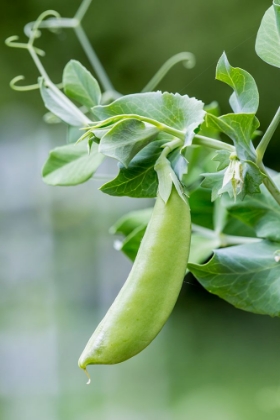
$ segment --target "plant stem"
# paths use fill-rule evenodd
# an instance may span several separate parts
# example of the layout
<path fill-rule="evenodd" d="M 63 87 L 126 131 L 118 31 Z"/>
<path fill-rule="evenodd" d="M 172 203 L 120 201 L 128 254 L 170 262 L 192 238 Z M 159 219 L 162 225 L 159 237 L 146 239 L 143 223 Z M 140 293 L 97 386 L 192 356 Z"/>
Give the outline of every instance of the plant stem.
<path fill-rule="evenodd" d="M 104 126 L 104 127 L 124 119 L 132 119 L 140 121 L 146 122 L 157 127 L 159 131 L 163 131 L 167 133 L 184 141 L 185 137 L 185 132 L 181 131 L 159 122 L 158 121 L 148 117 L 140 116 L 137 114 L 120 114 L 122 115 L 117 115 L 109 118 L 105 120 L 98 122 L 95 124 L 88 127 L 88 130 L 93 130 L 96 128 L 100 128 Z"/>
<path fill-rule="evenodd" d="M 212 138 L 200 135 L 195 135 L 194 139 L 192 144 L 197 145 L 205 146 L 211 148 L 213 148 L 217 150 L 226 150 L 230 152 L 235 152 L 235 147 L 229 144 L 223 142 L 219 140 L 213 139 Z"/>
<path fill-rule="evenodd" d="M 243 244 L 252 243 L 256 242 L 260 240 L 259 238 L 248 237 L 229 235 L 221 233 L 216 232 L 210 229 L 194 224 L 192 224 L 192 228 L 193 232 L 200 234 L 205 237 L 213 240 L 218 239 L 220 240 L 220 247 L 224 247 L 232 245 L 238 245 Z"/>
<path fill-rule="evenodd" d="M 280 122 L 280 107 L 279 107 L 271 123 L 262 138 L 256 150 L 257 158 L 257 163 L 258 163 L 262 162 L 265 152 L 274 133 L 278 126 Z"/>
<path fill-rule="evenodd" d="M 115 92 L 115 90 L 111 82 L 100 61 L 94 50 L 91 45 L 81 25 L 80 24 L 74 28 L 74 30 L 80 42 L 82 47 L 95 71 L 97 76 L 99 79 L 105 91 L 111 91 Z"/>
<path fill-rule="evenodd" d="M 260 169 L 266 176 L 263 181 L 263 183 L 272 196 L 276 201 L 280 206 L 280 192 L 277 186 L 274 182 L 272 178 L 270 176 L 262 162 L 258 164 L 258 165 Z"/>

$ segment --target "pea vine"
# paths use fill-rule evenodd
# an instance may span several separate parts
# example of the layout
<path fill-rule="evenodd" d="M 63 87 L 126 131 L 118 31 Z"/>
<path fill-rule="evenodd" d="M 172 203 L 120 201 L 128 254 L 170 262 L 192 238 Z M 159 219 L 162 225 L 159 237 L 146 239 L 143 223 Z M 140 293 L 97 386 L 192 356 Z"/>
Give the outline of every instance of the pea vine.
<path fill-rule="evenodd" d="M 263 136 L 258 129 L 260 124 L 256 116 L 259 104 L 259 94 L 255 80 L 246 70 L 230 65 L 225 52 L 219 59 L 216 70 L 216 79 L 230 87 L 232 91 L 229 101 L 232 112 L 222 115 L 216 101 L 206 105 L 200 100 L 183 95 L 154 90 L 162 78 L 178 63 L 183 62 L 188 69 L 195 65 L 194 55 L 186 51 L 176 55 L 167 61 L 140 93 L 123 95 L 114 88 L 82 28 L 82 20 L 92 1 L 84 0 L 73 19 L 64 18 L 54 11 L 46 11 L 35 21 L 25 27 L 27 43 L 21 43 L 16 35 L 7 39 L 6 44 L 11 47 L 27 49 L 40 73 L 37 84 L 29 86 L 18 85 L 25 78 L 19 75 L 11 81 L 11 88 L 21 91 L 39 89 L 48 112 L 47 121 L 61 121 L 69 126 L 67 144 L 51 151 L 42 171 L 44 183 L 55 186 L 78 185 L 92 178 L 104 159 L 111 158 L 118 160 L 119 172 L 115 178 L 106 182 L 100 189 L 104 193 L 114 196 L 125 196 L 139 198 L 153 198 L 159 196 L 166 204 L 174 187 L 183 200 L 189 200 L 192 217 L 192 232 L 190 256 L 186 271 L 190 271 L 206 290 L 219 296 L 238 308 L 255 313 L 280 316 L 280 175 L 263 165 L 263 159 L 270 141 L 280 121 L 280 106 Z M 95 77 L 78 61 L 72 60 L 64 67 L 61 85 L 54 85 L 39 58 L 45 53 L 35 45 L 43 30 L 48 29 L 54 31 L 63 28 L 73 28 L 92 66 Z M 256 54 L 268 64 L 280 68 L 280 0 L 275 0 L 264 16 L 256 38 Z M 151 208 L 127 214 L 110 229 L 113 234 L 122 235 L 123 240 L 116 240 L 116 247 L 134 261 L 151 216 Z M 261 136 L 257 146 L 255 138 Z"/>

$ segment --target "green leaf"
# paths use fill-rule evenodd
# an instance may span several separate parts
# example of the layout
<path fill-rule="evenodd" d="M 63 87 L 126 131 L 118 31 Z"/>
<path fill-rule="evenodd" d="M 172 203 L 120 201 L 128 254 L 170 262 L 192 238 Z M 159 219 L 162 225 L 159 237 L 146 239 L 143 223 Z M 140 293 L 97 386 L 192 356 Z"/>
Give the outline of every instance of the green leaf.
<path fill-rule="evenodd" d="M 200 125 L 198 134 L 201 135 L 218 139 L 220 138 L 220 130 L 218 130 L 210 126 L 207 126 L 206 121 L 205 121 Z M 220 108 L 218 102 L 214 101 L 204 106 L 204 111 L 205 109 L 206 113 L 212 114 L 217 117 L 221 116 Z"/>
<path fill-rule="evenodd" d="M 148 198 L 156 197 L 158 188 L 158 180 L 157 175 L 154 169 L 155 164 L 162 151 L 161 147 L 165 142 L 165 140 L 158 140 L 149 144 L 134 157 L 127 168 L 120 166 L 120 171 L 116 178 L 103 185 L 100 189 L 103 192 L 110 195 L 119 196 L 139 197 Z"/>
<path fill-rule="evenodd" d="M 113 116 L 127 114 L 136 114 L 140 116 L 147 117 L 156 120 L 169 126 L 181 130 L 193 130 L 203 122 L 205 113 L 203 109 L 203 103 L 195 98 L 191 98 L 186 95 L 182 96 L 177 93 L 175 94 L 164 92 L 165 93 L 159 92 L 154 92 L 134 94 L 125 96 L 118 99 L 109 105 L 103 106 L 97 106 L 93 108 L 93 112 L 101 121 Z"/>
<path fill-rule="evenodd" d="M 232 67 L 229 63 L 227 57 L 224 52 L 218 63 L 216 71 L 216 79 L 221 81 L 229 85 L 234 91 L 230 98 L 230 104 L 234 112 L 234 113 L 247 114 L 255 114 L 257 111 L 259 103 L 259 96 L 258 89 L 256 83 L 254 79 L 249 73 L 242 69 Z"/>
<path fill-rule="evenodd" d="M 144 147 L 150 142 L 155 139 L 159 132 L 159 130 L 155 127 L 133 119 L 124 119 L 116 124 L 102 137 L 100 142 L 99 151 L 105 155 L 119 160 L 125 167 L 127 167 L 132 158 Z"/>
<path fill-rule="evenodd" d="M 132 231 L 123 241 L 121 244 L 119 249 L 130 259 L 133 261 L 135 260 L 137 253 L 144 235 L 147 227 L 147 225 L 140 225 Z"/>
<path fill-rule="evenodd" d="M 263 18 L 257 35 L 256 44 L 256 52 L 262 60 L 273 66 L 280 68 L 280 36 L 278 28 L 280 19 L 279 16 L 279 5 L 275 1 L 273 6 L 268 9 Z"/>
<path fill-rule="evenodd" d="M 261 194 L 256 195 L 247 199 L 233 203 L 226 200 L 224 202 L 230 214 L 247 225 L 255 229 L 257 236 L 261 238 L 266 238 L 272 241 L 280 241 L 280 209 L 278 205 L 264 186 L 261 186 Z M 277 185 L 280 186 L 280 174 L 274 180 Z"/>
<path fill-rule="evenodd" d="M 213 173 L 209 173 L 201 174 L 205 177 L 201 184 L 201 187 L 204 188 L 211 189 L 212 193 L 211 194 L 211 200 L 212 202 L 216 200 L 220 195 L 219 192 L 222 188 L 225 171 L 225 170 L 222 171 Z"/>
<path fill-rule="evenodd" d="M 50 152 L 49 157 L 44 165 L 42 173 L 44 182 L 47 184 L 55 186 L 59 185 L 62 186 L 67 186 L 80 184 L 90 179 L 104 159 L 104 156 L 97 151 L 98 147 L 96 144 L 92 144 L 90 155 L 88 152 L 87 142 L 83 142 L 78 144 L 71 144 L 56 148 Z"/>
<path fill-rule="evenodd" d="M 148 208 L 144 209 L 130 212 L 125 215 L 118 220 L 110 229 L 110 233 L 115 234 L 122 234 L 126 236 L 127 236 L 135 229 L 141 225 L 143 225 L 147 226 L 152 214 L 153 208 Z"/>
<path fill-rule="evenodd" d="M 56 91 L 51 88 L 46 86 L 43 78 L 39 78 L 39 82 L 41 95 L 45 105 L 47 109 L 57 116 L 62 120 L 70 125 L 75 126 L 81 127 L 87 125 L 90 121 L 65 95 L 57 89 Z"/>
<path fill-rule="evenodd" d="M 71 98 L 77 101 L 81 104 L 89 108 L 99 104 L 101 99 L 101 93 L 99 85 L 95 78 L 91 74 L 88 70 L 77 61 L 75 60 L 71 60 L 65 67 L 63 73 L 63 84 L 65 93 Z"/>
<path fill-rule="evenodd" d="M 229 165 L 230 159 L 229 161 L 230 153 L 231 152 L 224 150 L 218 150 L 213 157 L 212 160 L 215 161 L 219 162 L 217 169 L 217 171 L 219 171 L 224 169 Z"/>
<path fill-rule="evenodd" d="M 260 241 L 255 243 L 231 247 L 215 251 L 213 258 L 206 265 L 189 264 L 188 268 L 198 280 L 209 292 L 217 295 L 238 308 L 255 313 L 276 316 L 280 316 L 280 263 L 276 261 L 275 254 L 280 248 L 280 243 L 274 243 L 267 241 Z"/>
<path fill-rule="evenodd" d="M 255 131 L 259 126 L 259 122 L 254 114 L 228 114 L 218 118 L 211 114 L 207 114 L 206 118 L 207 124 L 219 130 L 224 133 L 232 139 L 236 148 L 237 154 L 240 160 L 250 160 L 254 161 L 256 156 L 254 148 L 251 141 L 252 136 Z"/>

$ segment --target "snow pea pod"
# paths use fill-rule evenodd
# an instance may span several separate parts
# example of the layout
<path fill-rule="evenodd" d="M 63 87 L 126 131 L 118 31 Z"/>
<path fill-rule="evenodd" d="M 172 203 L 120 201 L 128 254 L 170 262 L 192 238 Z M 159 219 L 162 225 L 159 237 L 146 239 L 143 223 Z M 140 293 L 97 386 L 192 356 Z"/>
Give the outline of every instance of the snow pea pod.
<path fill-rule="evenodd" d="M 155 206 L 133 266 L 127 279 L 115 300 L 89 340 L 78 362 L 79 366 L 86 371 L 87 364 L 115 364 L 125 361 L 143 350 L 159 333 L 169 316 L 177 300 L 185 274 L 189 253 L 191 233 L 191 222 L 189 205 L 178 194 L 174 186 L 166 204 L 159 195 L 156 200 Z"/>

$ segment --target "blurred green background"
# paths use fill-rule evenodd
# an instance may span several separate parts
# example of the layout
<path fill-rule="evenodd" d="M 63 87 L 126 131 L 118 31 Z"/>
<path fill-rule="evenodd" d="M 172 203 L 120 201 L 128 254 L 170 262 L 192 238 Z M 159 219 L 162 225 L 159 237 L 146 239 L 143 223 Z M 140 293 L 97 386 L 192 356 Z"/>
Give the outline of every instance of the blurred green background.
<path fill-rule="evenodd" d="M 75 188 L 50 188 L 41 181 L 41 168 L 51 148 L 65 143 L 66 129 L 63 125 L 47 126 L 42 119 L 45 110 L 38 92 L 16 93 L 9 88 L 9 80 L 19 74 L 26 75 L 26 83 L 35 83 L 38 74 L 27 52 L 23 50 L 12 50 L 4 46 L 4 39 L 16 33 L 24 41 L 23 26 L 48 8 L 58 10 L 64 17 L 72 17 L 81 1 L 42 0 L 14 1 L 1 0 L 1 40 L 0 150 L 0 259 L 1 281 L 0 306 L 0 418 L 4 420 L 93 420 L 153 420 L 159 417 L 163 420 L 280 420 L 279 320 L 243 312 L 208 294 L 191 278 L 187 278 L 172 316 L 157 339 L 140 355 L 121 365 L 91 367 L 92 385 L 85 387 L 86 378 L 77 366 L 77 359 L 91 333 L 112 302 L 128 273 L 131 263 L 115 250 L 108 230 L 118 217 L 130 210 L 152 205 L 152 201 L 110 197 L 98 191 L 101 181 L 92 181 Z M 228 99 L 231 89 L 214 80 L 215 66 L 224 49 L 232 65 L 242 67 L 253 74 L 259 87 L 261 100 L 258 116 L 261 122 L 261 130 L 265 130 L 279 105 L 279 70 L 262 63 L 253 50 L 258 27 L 264 12 L 271 4 L 270 0 L 198 1 L 183 0 L 101 1 L 94 0 L 83 23 L 90 40 L 117 90 L 123 93 L 138 92 L 167 58 L 181 51 L 192 51 L 197 57 L 197 66 L 189 71 L 179 64 L 161 83 L 159 89 L 195 96 L 207 103 L 217 99 L 224 113 L 229 111 Z M 58 36 L 45 31 L 37 44 L 48 52 L 43 62 L 53 81 L 60 82 L 63 68 L 69 59 L 74 58 L 91 68 L 71 30 L 65 30 Z M 266 164 L 280 171 L 278 131 L 275 135 L 266 158 Z M 103 166 L 102 171 L 116 173 L 116 164 L 111 162 Z"/>

